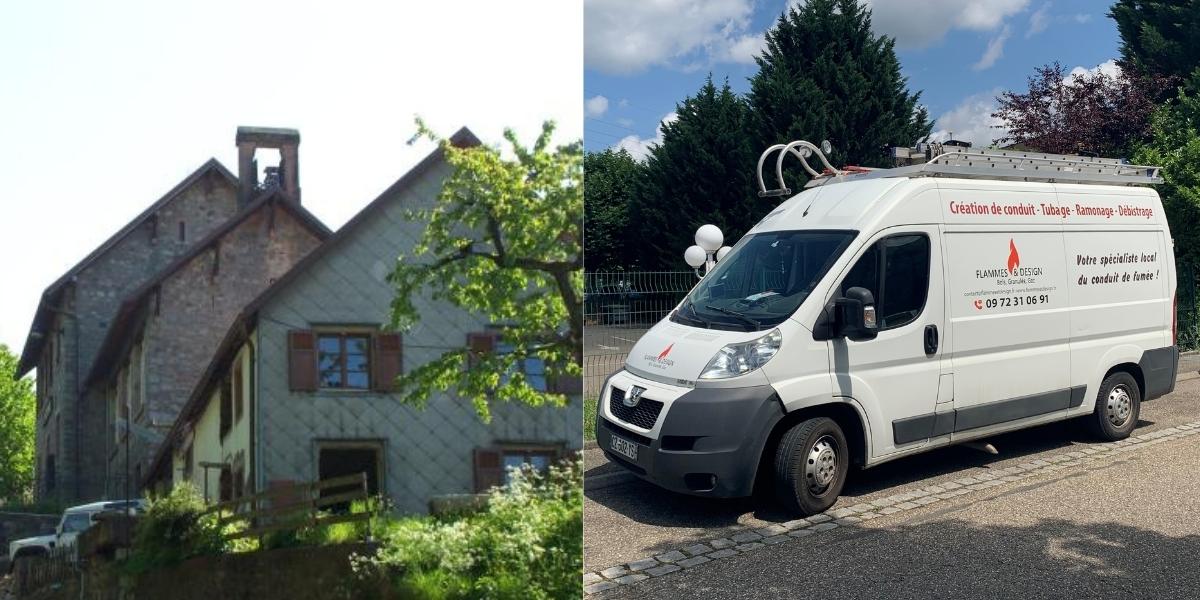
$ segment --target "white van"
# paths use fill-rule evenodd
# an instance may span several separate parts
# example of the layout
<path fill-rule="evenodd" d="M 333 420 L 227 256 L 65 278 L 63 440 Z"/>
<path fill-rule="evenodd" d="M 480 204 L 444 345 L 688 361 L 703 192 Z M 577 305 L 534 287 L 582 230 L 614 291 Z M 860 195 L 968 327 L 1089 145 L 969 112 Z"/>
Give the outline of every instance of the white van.
<path fill-rule="evenodd" d="M 758 477 L 769 478 L 784 506 L 803 515 L 823 511 L 838 498 L 851 463 L 865 468 L 925 450 L 1079 416 L 1105 441 L 1126 438 L 1137 424 L 1140 403 L 1173 391 L 1178 358 L 1174 328 L 1175 265 L 1168 226 L 1158 194 L 1144 184 L 1158 183 L 1157 168 L 1132 166 L 1116 160 L 934 146 L 929 163 L 850 174 L 833 170 L 815 145 L 796 142 L 767 150 L 780 152 L 777 173 L 782 194 L 782 157 L 788 154 L 821 158 L 830 174 L 816 174 L 808 189 L 783 202 L 746 234 L 671 313 L 637 341 L 622 370 L 606 380 L 600 400 L 596 439 L 611 460 L 659 486 L 684 493 L 724 497 L 750 495 Z"/>

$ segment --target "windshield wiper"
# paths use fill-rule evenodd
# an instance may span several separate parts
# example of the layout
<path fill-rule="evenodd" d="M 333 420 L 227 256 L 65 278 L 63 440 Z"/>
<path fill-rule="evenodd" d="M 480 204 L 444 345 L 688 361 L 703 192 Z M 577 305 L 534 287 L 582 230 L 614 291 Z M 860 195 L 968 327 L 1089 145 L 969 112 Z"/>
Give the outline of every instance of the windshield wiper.
<path fill-rule="evenodd" d="M 688 307 L 690 310 L 692 315 L 691 320 L 699 323 L 706 328 L 711 328 L 711 324 L 707 321 L 699 316 L 694 307 L 694 302 L 688 301 Z"/>
<path fill-rule="evenodd" d="M 763 328 L 760 322 L 739 312 L 726 308 L 709 305 L 705 305 L 706 309 L 717 311 L 729 315 L 733 316 L 751 325 L 757 329 Z"/>

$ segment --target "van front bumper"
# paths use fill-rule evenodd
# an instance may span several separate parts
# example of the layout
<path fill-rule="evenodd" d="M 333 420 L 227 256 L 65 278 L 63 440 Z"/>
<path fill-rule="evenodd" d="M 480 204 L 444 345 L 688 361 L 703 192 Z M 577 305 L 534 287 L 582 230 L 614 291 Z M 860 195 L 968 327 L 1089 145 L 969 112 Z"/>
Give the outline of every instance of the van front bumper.
<path fill-rule="evenodd" d="M 785 416 L 782 406 L 771 385 L 737 388 L 708 388 L 694 389 L 679 396 L 664 409 L 656 439 L 638 433 L 618 419 L 610 419 L 604 405 L 597 408 L 596 442 L 610 460 L 646 480 L 672 491 L 710 497 L 742 497 L 752 493 L 762 451 L 773 428 Z M 614 436 L 635 444 L 638 450 L 636 461 L 615 451 L 612 442 Z M 605 385 L 599 402 L 608 402 L 611 386 Z"/>

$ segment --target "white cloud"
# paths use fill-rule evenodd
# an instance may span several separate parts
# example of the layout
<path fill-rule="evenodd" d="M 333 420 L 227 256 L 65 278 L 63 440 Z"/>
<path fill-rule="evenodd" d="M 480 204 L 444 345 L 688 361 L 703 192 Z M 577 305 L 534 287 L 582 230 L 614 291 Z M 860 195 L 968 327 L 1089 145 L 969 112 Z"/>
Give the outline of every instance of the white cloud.
<path fill-rule="evenodd" d="M 1089 22 L 1093 16 L 1090 14 L 1079 13 L 1069 17 L 1075 22 L 1081 24 Z"/>
<path fill-rule="evenodd" d="M 1049 14 L 1050 2 L 1044 4 L 1030 16 L 1029 27 L 1024 37 L 1029 38 L 1043 31 L 1049 26 L 1051 19 Z"/>
<path fill-rule="evenodd" d="M 744 64 L 753 64 L 756 56 L 760 55 L 765 47 L 765 33 L 743 35 L 735 40 L 731 40 L 725 49 L 725 54 L 726 62 L 730 62 Z"/>
<path fill-rule="evenodd" d="M 671 123 L 677 120 L 678 116 L 676 112 L 671 112 L 664 116 L 656 129 L 655 136 L 651 138 L 642 138 L 636 135 L 630 135 L 623 138 L 616 143 L 613 147 L 616 149 L 623 149 L 629 152 L 635 160 L 644 160 L 649 154 L 650 148 L 661 143 L 663 138 L 663 125 Z"/>
<path fill-rule="evenodd" d="M 634 126 L 634 120 L 626 117 L 617 118 L 616 122 L 620 125 L 628 128 Z"/>
<path fill-rule="evenodd" d="M 866 4 L 872 9 L 872 28 L 877 33 L 895 37 L 898 46 L 906 48 L 917 48 L 929 46 L 941 40 L 950 29 L 960 29 L 983 32 L 993 31 L 1002 26 L 1007 19 L 1025 10 L 1030 0 L 867 0 Z"/>
<path fill-rule="evenodd" d="M 993 66 L 999 58 L 1003 57 L 1003 51 L 1004 45 L 1010 35 L 1010 27 L 1005 25 L 999 34 L 990 40 L 982 56 L 976 63 L 972 65 L 972 69 L 977 71 L 981 70 L 985 70 Z"/>
<path fill-rule="evenodd" d="M 609 105 L 609 101 L 604 95 L 597 95 L 584 101 L 585 111 L 585 115 L 589 117 L 596 118 L 602 116 L 607 112 Z"/>
<path fill-rule="evenodd" d="M 937 118 L 935 125 L 938 129 L 931 134 L 930 140 L 943 141 L 952 138 L 971 142 L 974 147 L 989 147 L 995 139 L 1005 136 L 1007 130 L 1002 127 L 1003 123 L 1001 119 L 990 116 L 997 110 L 996 96 L 1002 92 L 1001 87 L 989 91 L 968 96 L 955 107 Z"/>
<path fill-rule="evenodd" d="M 1064 80 L 1068 82 L 1076 75 L 1093 75 L 1097 73 L 1102 73 L 1107 76 L 1113 78 L 1121 77 L 1121 69 L 1116 63 L 1114 59 L 1110 59 L 1092 68 L 1086 68 L 1082 66 L 1077 66 L 1072 69 Z"/>
<path fill-rule="evenodd" d="M 695 67 L 714 62 L 746 62 L 756 49 L 754 39 L 758 37 L 761 48 L 761 34 L 748 33 L 754 6 L 753 0 L 707 0 L 701 3 L 690 0 L 587 0 L 585 4 L 584 53 L 586 66 L 610 74 L 633 74 L 655 65 Z"/>

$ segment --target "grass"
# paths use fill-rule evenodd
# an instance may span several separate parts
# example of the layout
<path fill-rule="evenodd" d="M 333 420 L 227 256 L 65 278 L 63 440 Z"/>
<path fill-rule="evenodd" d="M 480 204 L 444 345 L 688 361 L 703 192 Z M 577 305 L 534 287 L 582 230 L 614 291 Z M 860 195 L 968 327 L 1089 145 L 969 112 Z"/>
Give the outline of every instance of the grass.
<path fill-rule="evenodd" d="M 598 405 L 598 401 L 585 395 L 583 399 L 583 436 L 586 441 L 595 441 L 595 428 L 597 416 Z"/>

